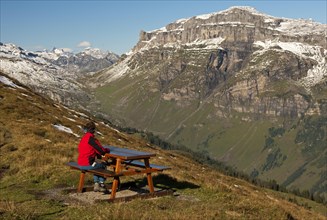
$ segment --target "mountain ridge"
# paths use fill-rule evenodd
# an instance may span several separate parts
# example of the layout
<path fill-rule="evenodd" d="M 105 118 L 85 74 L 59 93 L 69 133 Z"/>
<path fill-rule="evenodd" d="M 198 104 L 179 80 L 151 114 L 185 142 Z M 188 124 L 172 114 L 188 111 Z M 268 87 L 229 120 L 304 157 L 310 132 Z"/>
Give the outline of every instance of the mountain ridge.
<path fill-rule="evenodd" d="M 34 52 L 39 56 L 44 58 L 54 64 L 59 66 L 63 68 L 67 71 L 72 71 L 78 74 L 87 74 L 89 75 L 95 72 L 110 66 L 116 62 L 119 58 L 119 56 L 109 51 L 103 51 L 98 48 L 86 47 L 82 51 L 75 53 L 67 52 L 63 49 L 59 49 L 55 48 L 49 52 L 50 51 L 40 51 Z"/>

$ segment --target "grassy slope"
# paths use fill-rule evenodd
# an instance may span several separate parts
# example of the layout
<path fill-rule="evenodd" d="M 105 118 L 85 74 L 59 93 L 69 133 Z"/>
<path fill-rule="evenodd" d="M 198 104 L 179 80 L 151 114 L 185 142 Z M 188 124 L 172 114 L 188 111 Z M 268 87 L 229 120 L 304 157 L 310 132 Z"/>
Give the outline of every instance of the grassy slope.
<path fill-rule="evenodd" d="M 172 171 L 167 171 L 164 175 L 155 177 L 156 183 L 175 189 L 180 196 L 171 196 L 155 199 L 116 204 L 103 204 L 86 206 L 76 205 L 65 205 L 64 201 L 43 196 L 45 190 L 51 190 L 61 187 L 77 186 L 78 173 L 67 168 L 64 164 L 71 160 L 75 160 L 77 156 L 76 148 L 79 138 L 67 133 L 54 129 L 53 124 L 60 124 L 72 129 L 74 133 L 82 135 L 79 125 L 83 124 L 88 120 L 85 116 L 55 104 L 25 89 L 14 89 L 0 84 L 0 141 L 0 165 L 1 169 L 0 190 L 0 217 L 6 219 L 82 219 L 106 218 L 117 219 L 205 219 L 289 219 L 291 215 L 296 219 L 326 219 L 321 215 L 287 201 L 295 196 L 286 195 L 259 188 L 240 180 L 225 176 L 203 165 L 199 165 L 187 156 L 183 156 L 178 152 L 161 150 L 155 147 L 150 147 L 144 140 L 118 132 L 99 122 L 98 128 L 102 135 L 100 137 L 101 143 L 155 152 L 158 156 L 153 162 L 173 167 Z M 313 208 L 323 210 L 322 206 L 307 200 L 301 201 L 297 198 L 297 203 L 308 203 Z M 91 177 L 87 176 L 87 181 L 91 184 Z M 121 181 L 128 181 L 131 179 L 127 178 Z"/>
<path fill-rule="evenodd" d="M 102 104 L 102 110 L 115 118 L 122 118 L 127 126 L 148 130 L 173 143 L 184 145 L 194 150 L 207 152 L 213 157 L 226 161 L 229 165 L 234 166 L 243 171 L 250 173 L 255 169 L 259 170 L 270 162 L 268 157 L 279 149 L 281 157 L 286 157 L 286 161 L 281 161 L 270 169 L 260 173 L 260 177 L 264 179 L 275 179 L 281 184 L 290 176 L 296 172 L 302 165 L 308 161 L 301 152 L 301 146 L 294 143 L 297 129 L 288 131 L 282 138 L 274 138 L 276 146 L 263 150 L 268 133 L 268 129 L 272 127 L 279 127 L 284 123 L 282 117 L 272 122 L 268 119 L 264 120 L 247 122 L 239 119 L 247 118 L 247 114 L 233 113 L 232 118 L 226 119 L 214 115 L 216 111 L 222 110 L 209 104 L 199 104 L 197 99 L 185 106 L 181 106 L 175 101 L 167 101 L 160 99 L 160 92 L 150 92 L 151 82 L 158 82 L 158 74 L 165 71 L 169 64 L 152 62 L 153 57 L 149 55 L 144 55 L 143 59 L 149 61 L 145 64 L 140 61 L 137 65 L 146 65 L 139 69 L 135 70 L 138 74 L 136 78 L 124 77 L 106 86 L 99 88 L 95 94 Z M 197 65 L 187 65 L 186 70 L 179 75 L 168 85 L 172 88 L 182 88 L 184 84 L 190 85 L 198 79 L 194 75 L 200 74 L 207 61 L 208 54 L 181 50 L 180 53 L 173 53 L 171 60 L 190 60 Z M 300 188 L 301 190 L 310 189 L 314 183 L 320 178 L 322 169 L 317 168 L 311 161 L 305 168 L 305 175 L 294 180 L 287 186 Z M 273 94 L 266 92 L 260 96 L 277 96 L 286 97 L 294 93 L 306 94 L 304 90 L 287 81 L 276 81 L 270 85 Z M 253 65 L 265 63 L 265 59 L 279 59 L 275 53 L 266 53 L 262 59 L 258 59 Z M 159 56 L 157 51 L 152 51 L 154 57 Z M 327 91 L 320 89 L 318 95 Z M 200 90 L 195 85 L 196 91 Z M 157 84 L 154 88 L 158 88 Z"/>
<path fill-rule="evenodd" d="M 221 161 L 224 161 L 240 170 L 250 173 L 255 169 L 260 171 L 265 164 L 269 163 L 268 157 L 270 153 L 279 149 L 281 153 L 281 157 L 277 160 L 280 164 L 274 166 L 270 169 L 260 173 L 260 178 L 265 179 L 273 179 L 281 183 L 285 181 L 285 178 L 291 175 L 300 167 L 308 161 L 310 161 L 305 168 L 307 172 L 303 175 L 295 180 L 288 186 L 303 189 L 310 189 L 313 182 L 317 182 L 321 176 L 320 171 L 315 164 L 315 162 L 303 157 L 300 146 L 294 143 L 295 136 L 298 129 L 289 129 L 283 136 L 274 138 L 275 142 L 274 146 L 264 149 L 265 139 L 268 135 L 268 129 L 272 127 L 277 126 L 283 122 L 271 122 L 267 120 L 245 122 L 238 118 L 222 119 L 216 120 L 207 113 L 209 108 L 204 108 L 203 113 L 199 113 L 187 121 L 179 132 L 177 137 L 172 140 L 176 143 L 182 143 L 194 150 L 207 151 L 213 157 Z M 195 145 L 199 139 L 201 144 Z M 197 117 L 200 114 L 207 117 Z M 282 157 L 286 157 L 287 159 L 283 160 Z M 197 124 L 201 124 L 200 128 Z"/>
<path fill-rule="evenodd" d="M 293 143 L 298 129 L 293 129 L 286 131 L 285 135 L 281 137 L 275 137 L 275 146 L 264 151 L 265 139 L 268 135 L 268 129 L 272 127 L 278 127 L 284 123 L 281 121 L 276 121 L 272 122 L 268 120 L 252 121 L 239 120 L 242 118 L 247 118 L 247 114 L 234 113 L 233 118 L 218 118 L 214 113 L 218 110 L 210 104 L 205 103 L 198 109 L 198 103 L 192 103 L 186 107 L 177 106 L 174 101 L 165 101 L 159 99 L 159 92 L 151 94 L 138 90 L 140 82 L 144 88 L 147 84 L 146 81 L 129 83 L 125 81 L 131 80 L 128 76 L 119 80 L 119 83 L 108 86 L 102 87 L 97 90 L 97 96 L 103 104 L 105 111 L 110 112 L 117 113 L 116 117 L 132 120 L 132 118 L 136 119 L 129 124 L 133 127 L 144 129 L 154 132 L 162 137 L 169 137 L 170 142 L 184 145 L 196 151 L 201 151 L 208 152 L 212 157 L 226 162 L 230 165 L 235 167 L 250 174 L 255 169 L 260 171 L 265 164 L 270 163 L 266 161 L 270 153 L 280 149 L 282 156 L 286 156 L 287 160 L 281 161 L 281 165 L 275 166 L 271 169 L 264 172 L 260 172 L 260 177 L 264 179 L 275 179 L 281 184 L 300 167 L 307 161 L 302 155 L 300 146 Z M 317 181 L 320 177 L 320 170 L 315 166 L 309 164 L 306 168 L 307 174 L 294 180 L 288 187 L 293 186 L 302 189 L 311 189 L 313 181 Z M 121 103 L 121 105 L 114 106 L 115 103 Z M 129 85 L 127 88 L 120 85 Z"/>

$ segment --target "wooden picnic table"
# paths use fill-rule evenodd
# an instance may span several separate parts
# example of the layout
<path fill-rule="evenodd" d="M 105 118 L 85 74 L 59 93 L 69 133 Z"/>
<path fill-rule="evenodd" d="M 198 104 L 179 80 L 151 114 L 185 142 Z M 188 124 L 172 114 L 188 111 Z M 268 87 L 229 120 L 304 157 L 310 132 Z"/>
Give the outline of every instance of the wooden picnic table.
<path fill-rule="evenodd" d="M 113 172 L 107 169 L 83 169 L 83 166 L 79 166 L 76 162 L 70 162 L 66 164 L 73 169 L 81 171 L 77 192 L 82 193 L 83 191 L 85 175 L 86 173 L 90 173 L 102 176 L 106 178 L 114 178 L 112 185 L 112 188 L 109 200 L 113 201 L 116 197 L 116 193 L 120 183 L 120 176 L 127 176 L 139 174 L 147 174 L 147 181 L 150 193 L 150 194 L 155 195 L 153 182 L 151 174 L 154 172 L 160 172 L 170 168 L 165 166 L 150 164 L 150 159 L 157 155 L 154 153 L 144 152 L 125 148 L 110 146 L 103 146 L 110 149 L 110 153 L 107 153 L 103 159 L 107 161 L 109 166 L 113 168 Z"/>
<path fill-rule="evenodd" d="M 154 187 L 152 178 L 151 173 L 159 170 L 156 168 L 157 164 L 152 168 L 149 161 L 151 157 L 155 157 L 157 154 L 153 153 L 138 151 L 125 148 L 121 148 L 112 146 L 103 146 L 110 149 L 110 153 L 106 154 L 106 158 L 113 160 L 114 172 L 118 175 L 114 177 L 113 185 L 112 183 L 111 199 L 114 199 L 116 194 L 119 183 L 119 176 L 136 175 L 134 174 L 147 173 L 147 180 L 150 193 L 154 193 Z M 139 160 L 143 160 L 144 164 L 139 162 Z M 124 167 L 127 171 L 122 171 Z M 138 167 L 136 168 L 133 167 Z"/>

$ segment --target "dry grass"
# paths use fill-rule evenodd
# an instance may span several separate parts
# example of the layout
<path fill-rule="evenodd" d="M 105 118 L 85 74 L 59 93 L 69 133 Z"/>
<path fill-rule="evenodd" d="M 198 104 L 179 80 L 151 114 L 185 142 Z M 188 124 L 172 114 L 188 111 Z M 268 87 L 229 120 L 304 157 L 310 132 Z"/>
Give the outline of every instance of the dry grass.
<path fill-rule="evenodd" d="M 102 219 L 106 218 L 115 219 L 326 219 L 324 216 L 287 201 L 278 193 L 256 187 L 244 181 L 226 176 L 204 165 L 200 165 L 189 158 L 173 151 L 164 151 L 148 144 L 142 139 L 119 132 L 99 122 L 98 129 L 101 133 L 98 137 L 103 144 L 119 146 L 154 152 L 158 155 L 153 162 L 174 168 L 161 175 L 153 176 L 156 184 L 174 189 L 179 196 L 170 196 L 146 200 L 135 200 L 127 203 L 111 204 L 102 204 L 87 206 L 67 204 L 59 199 L 41 196 L 43 191 L 60 187 L 76 186 L 79 174 L 68 169 L 64 164 L 69 161 L 76 160 L 79 138 L 54 128 L 52 124 L 60 124 L 70 128 L 75 134 L 82 135 L 82 131 L 77 125 L 83 125 L 88 119 L 84 116 L 36 95 L 29 90 L 13 89 L 0 84 L 0 158 L 0 179 L 0 218 L 9 219 Z M 86 179 L 91 184 L 91 176 Z M 127 178 L 122 181 L 131 180 Z"/>

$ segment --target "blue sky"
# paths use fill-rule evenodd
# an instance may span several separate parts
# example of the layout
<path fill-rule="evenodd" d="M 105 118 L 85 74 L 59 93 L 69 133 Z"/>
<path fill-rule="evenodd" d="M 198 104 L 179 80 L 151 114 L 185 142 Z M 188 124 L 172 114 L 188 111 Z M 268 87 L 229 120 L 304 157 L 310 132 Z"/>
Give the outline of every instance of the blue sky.
<path fill-rule="evenodd" d="M 298 0 L 287 1 L 277 0 L 255 0 L 249 1 L 243 0 L 239 1 L 231 0 L 189 0 L 175 1 L 171 0 L 161 1 L 140 1 L 136 0 L 132 1 L 123 0 L 117 1 L 77 1 L 79 0 L 69 1 L 60 0 L 34 1 L 22 0 L 18 1 L 12 0 L 1 0 L 0 41 L 4 43 L 13 43 L 27 50 L 37 50 L 57 48 L 68 48 L 76 52 L 86 46 L 90 46 L 112 51 L 120 55 L 129 51 L 137 42 L 139 38 L 140 30 L 149 31 L 160 28 L 172 22 L 181 18 L 188 18 L 197 15 L 205 14 L 224 10 L 232 6 L 251 6 L 255 8 L 260 12 L 277 17 L 313 19 L 318 22 L 326 24 L 326 11 L 327 9 L 326 0 Z"/>

